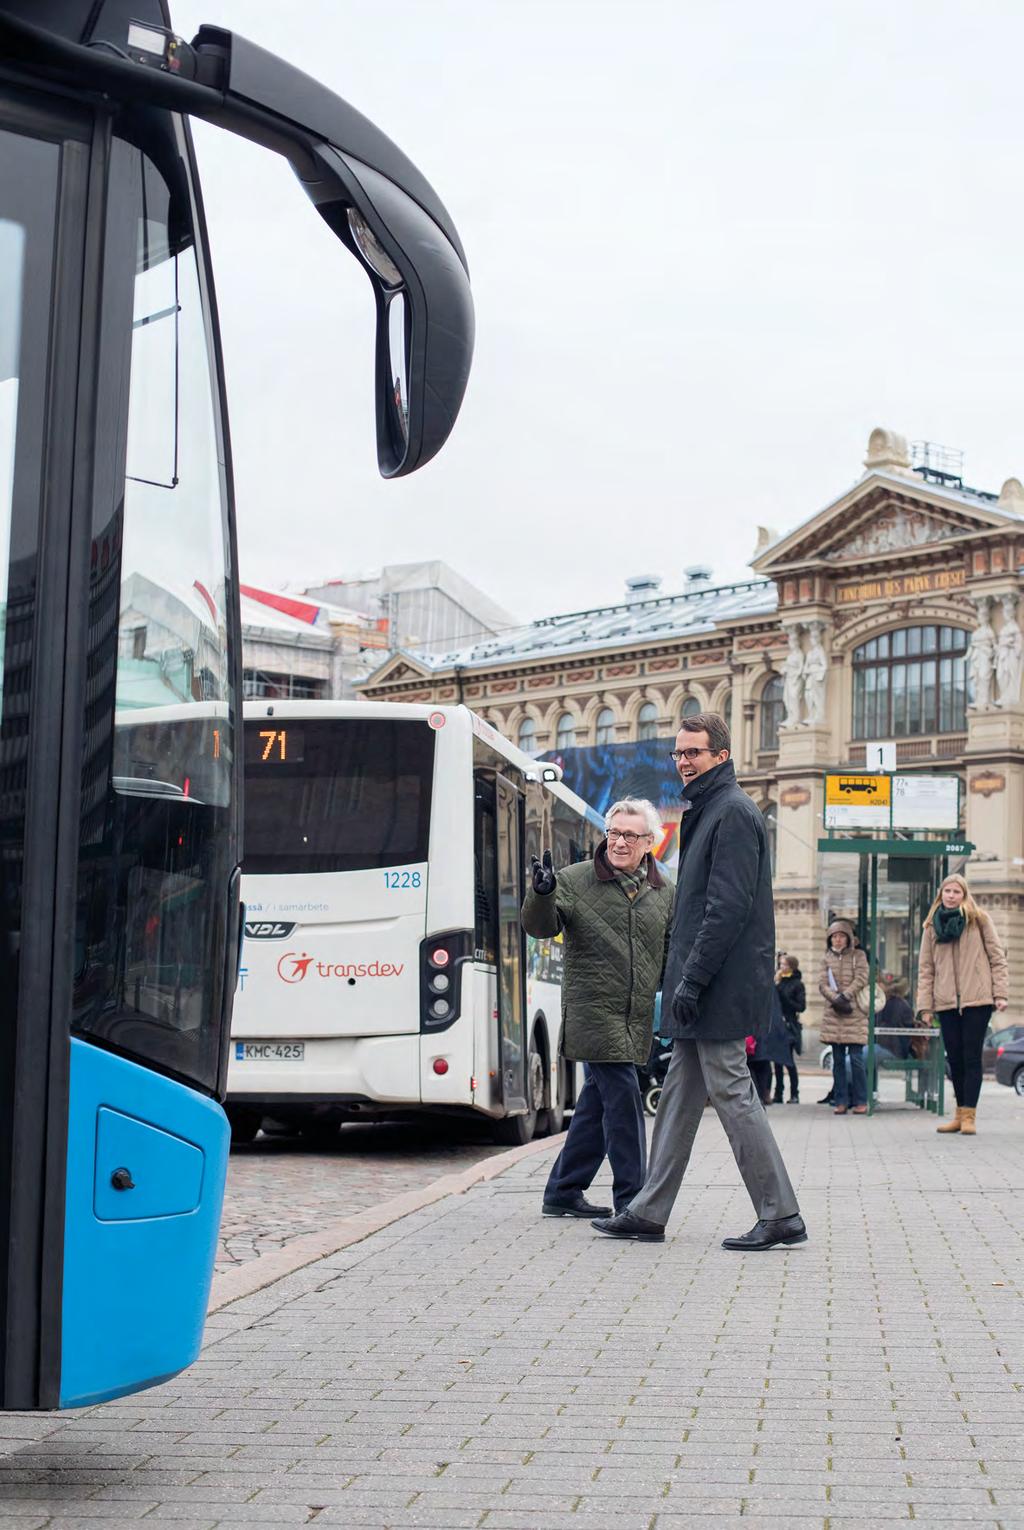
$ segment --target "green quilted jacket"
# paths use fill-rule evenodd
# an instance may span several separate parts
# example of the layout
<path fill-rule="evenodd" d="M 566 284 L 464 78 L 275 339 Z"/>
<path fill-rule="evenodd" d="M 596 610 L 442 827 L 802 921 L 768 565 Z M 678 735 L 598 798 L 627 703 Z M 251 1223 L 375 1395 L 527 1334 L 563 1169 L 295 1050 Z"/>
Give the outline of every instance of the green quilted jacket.
<path fill-rule="evenodd" d="M 604 858 L 604 842 L 593 859 L 558 871 L 555 892 L 541 897 L 530 886 L 522 910 L 522 924 L 528 935 L 548 939 L 563 931 L 564 950 L 562 982 L 562 1053 L 572 1061 L 648 1063 L 652 1041 L 654 1003 L 664 967 L 673 905 L 673 886 L 665 880 L 652 857 L 648 857 L 648 877 L 640 894 L 631 902 Z"/>

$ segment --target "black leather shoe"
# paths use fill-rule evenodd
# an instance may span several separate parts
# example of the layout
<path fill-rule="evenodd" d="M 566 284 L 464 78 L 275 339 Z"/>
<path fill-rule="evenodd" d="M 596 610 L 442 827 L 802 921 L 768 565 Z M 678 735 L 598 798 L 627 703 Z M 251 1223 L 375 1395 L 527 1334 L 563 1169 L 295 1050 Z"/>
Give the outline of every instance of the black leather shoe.
<path fill-rule="evenodd" d="M 627 1210 L 605 1219 L 594 1220 L 591 1224 L 597 1232 L 609 1237 L 650 1242 L 662 1242 L 666 1239 L 664 1227 L 636 1216 Z"/>
<path fill-rule="evenodd" d="M 834 1094 L 832 1090 L 829 1093 L 817 1102 L 820 1105 L 834 1105 Z"/>
<path fill-rule="evenodd" d="M 592 1218 L 612 1215 L 612 1208 L 589 1203 L 582 1193 L 573 1200 L 564 1202 L 544 1200 L 541 1213 L 546 1216 L 559 1217 Z"/>
<path fill-rule="evenodd" d="M 727 1250 L 746 1251 L 761 1251 L 775 1247 L 807 1242 L 807 1231 L 802 1218 L 799 1214 L 771 1221 L 760 1220 L 750 1232 L 742 1236 L 723 1240 L 722 1247 Z"/>

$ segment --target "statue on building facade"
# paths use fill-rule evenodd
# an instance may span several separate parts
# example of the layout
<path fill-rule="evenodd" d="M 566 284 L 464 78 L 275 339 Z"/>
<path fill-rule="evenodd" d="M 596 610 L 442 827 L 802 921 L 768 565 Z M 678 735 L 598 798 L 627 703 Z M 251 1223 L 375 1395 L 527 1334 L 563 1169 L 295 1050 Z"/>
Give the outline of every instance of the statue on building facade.
<path fill-rule="evenodd" d="M 979 596 L 975 603 L 978 615 L 978 625 L 971 637 L 967 663 L 971 704 L 978 707 L 989 707 L 992 703 L 992 686 L 996 663 L 996 635 L 990 621 L 991 599 L 986 596 Z"/>
<path fill-rule="evenodd" d="M 998 639 L 995 665 L 999 694 L 999 705 L 1004 706 L 1017 704 L 1020 700 L 1022 673 L 1024 666 L 1024 636 L 1016 619 L 1016 609 L 1018 598 L 1016 594 L 1005 594 L 1000 599 L 1003 612 L 1003 620 Z"/>
<path fill-rule="evenodd" d="M 787 634 L 789 650 L 782 666 L 783 686 L 783 699 L 785 712 L 784 725 L 794 726 L 800 723 L 803 688 L 804 655 L 801 644 L 801 627 L 797 625 L 789 627 Z"/>
<path fill-rule="evenodd" d="M 805 723 L 809 726 L 820 726 L 825 718 L 826 689 L 828 668 L 828 658 L 822 643 L 823 623 L 813 621 L 808 628 L 810 643 L 803 663 L 803 696 L 806 713 Z"/>

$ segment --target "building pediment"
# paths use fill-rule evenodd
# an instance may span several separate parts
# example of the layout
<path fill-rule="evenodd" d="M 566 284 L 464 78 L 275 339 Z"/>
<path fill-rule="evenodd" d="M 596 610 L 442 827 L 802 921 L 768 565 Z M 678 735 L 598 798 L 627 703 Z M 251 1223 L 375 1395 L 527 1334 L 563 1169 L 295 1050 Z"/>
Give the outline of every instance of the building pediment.
<path fill-rule="evenodd" d="M 760 554 L 752 565 L 757 572 L 772 577 L 794 569 L 816 567 L 830 570 L 859 569 L 872 562 L 885 561 L 925 550 L 941 550 L 944 544 L 1022 526 L 1024 522 L 995 505 L 980 499 L 970 503 L 965 495 L 949 493 L 936 486 L 904 476 L 870 473 L 849 492 Z"/>
<path fill-rule="evenodd" d="M 360 690 L 366 687 L 384 684 L 423 680 L 432 676 L 432 671 L 413 656 L 403 651 L 391 655 L 361 683 Z"/>

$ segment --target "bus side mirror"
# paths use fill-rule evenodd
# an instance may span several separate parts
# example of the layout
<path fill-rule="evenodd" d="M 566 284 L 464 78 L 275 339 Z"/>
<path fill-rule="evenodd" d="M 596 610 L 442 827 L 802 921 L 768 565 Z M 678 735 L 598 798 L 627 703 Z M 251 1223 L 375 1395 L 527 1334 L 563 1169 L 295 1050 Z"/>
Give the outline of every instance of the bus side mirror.
<path fill-rule="evenodd" d="M 458 254 L 433 219 L 404 191 L 380 173 L 328 144 L 312 151 L 318 179 L 296 170 L 304 189 L 328 225 L 358 259 L 371 279 L 377 308 L 376 375 L 377 448 L 380 471 L 385 478 L 407 475 L 436 455 L 451 433 L 467 386 L 473 350 L 474 313 L 468 276 Z"/>
<path fill-rule="evenodd" d="M 192 111 L 285 155 L 314 205 L 335 234 L 361 262 L 373 286 L 377 310 L 375 377 L 378 464 L 384 478 L 403 476 L 425 464 L 440 450 L 454 426 L 468 381 L 474 343 L 474 313 L 465 254 L 452 220 L 431 185 L 393 142 L 349 104 L 315 80 L 237 34 L 212 26 L 202 26 L 193 42 L 196 80 L 216 85 L 220 93 L 215 111 Z"/>

